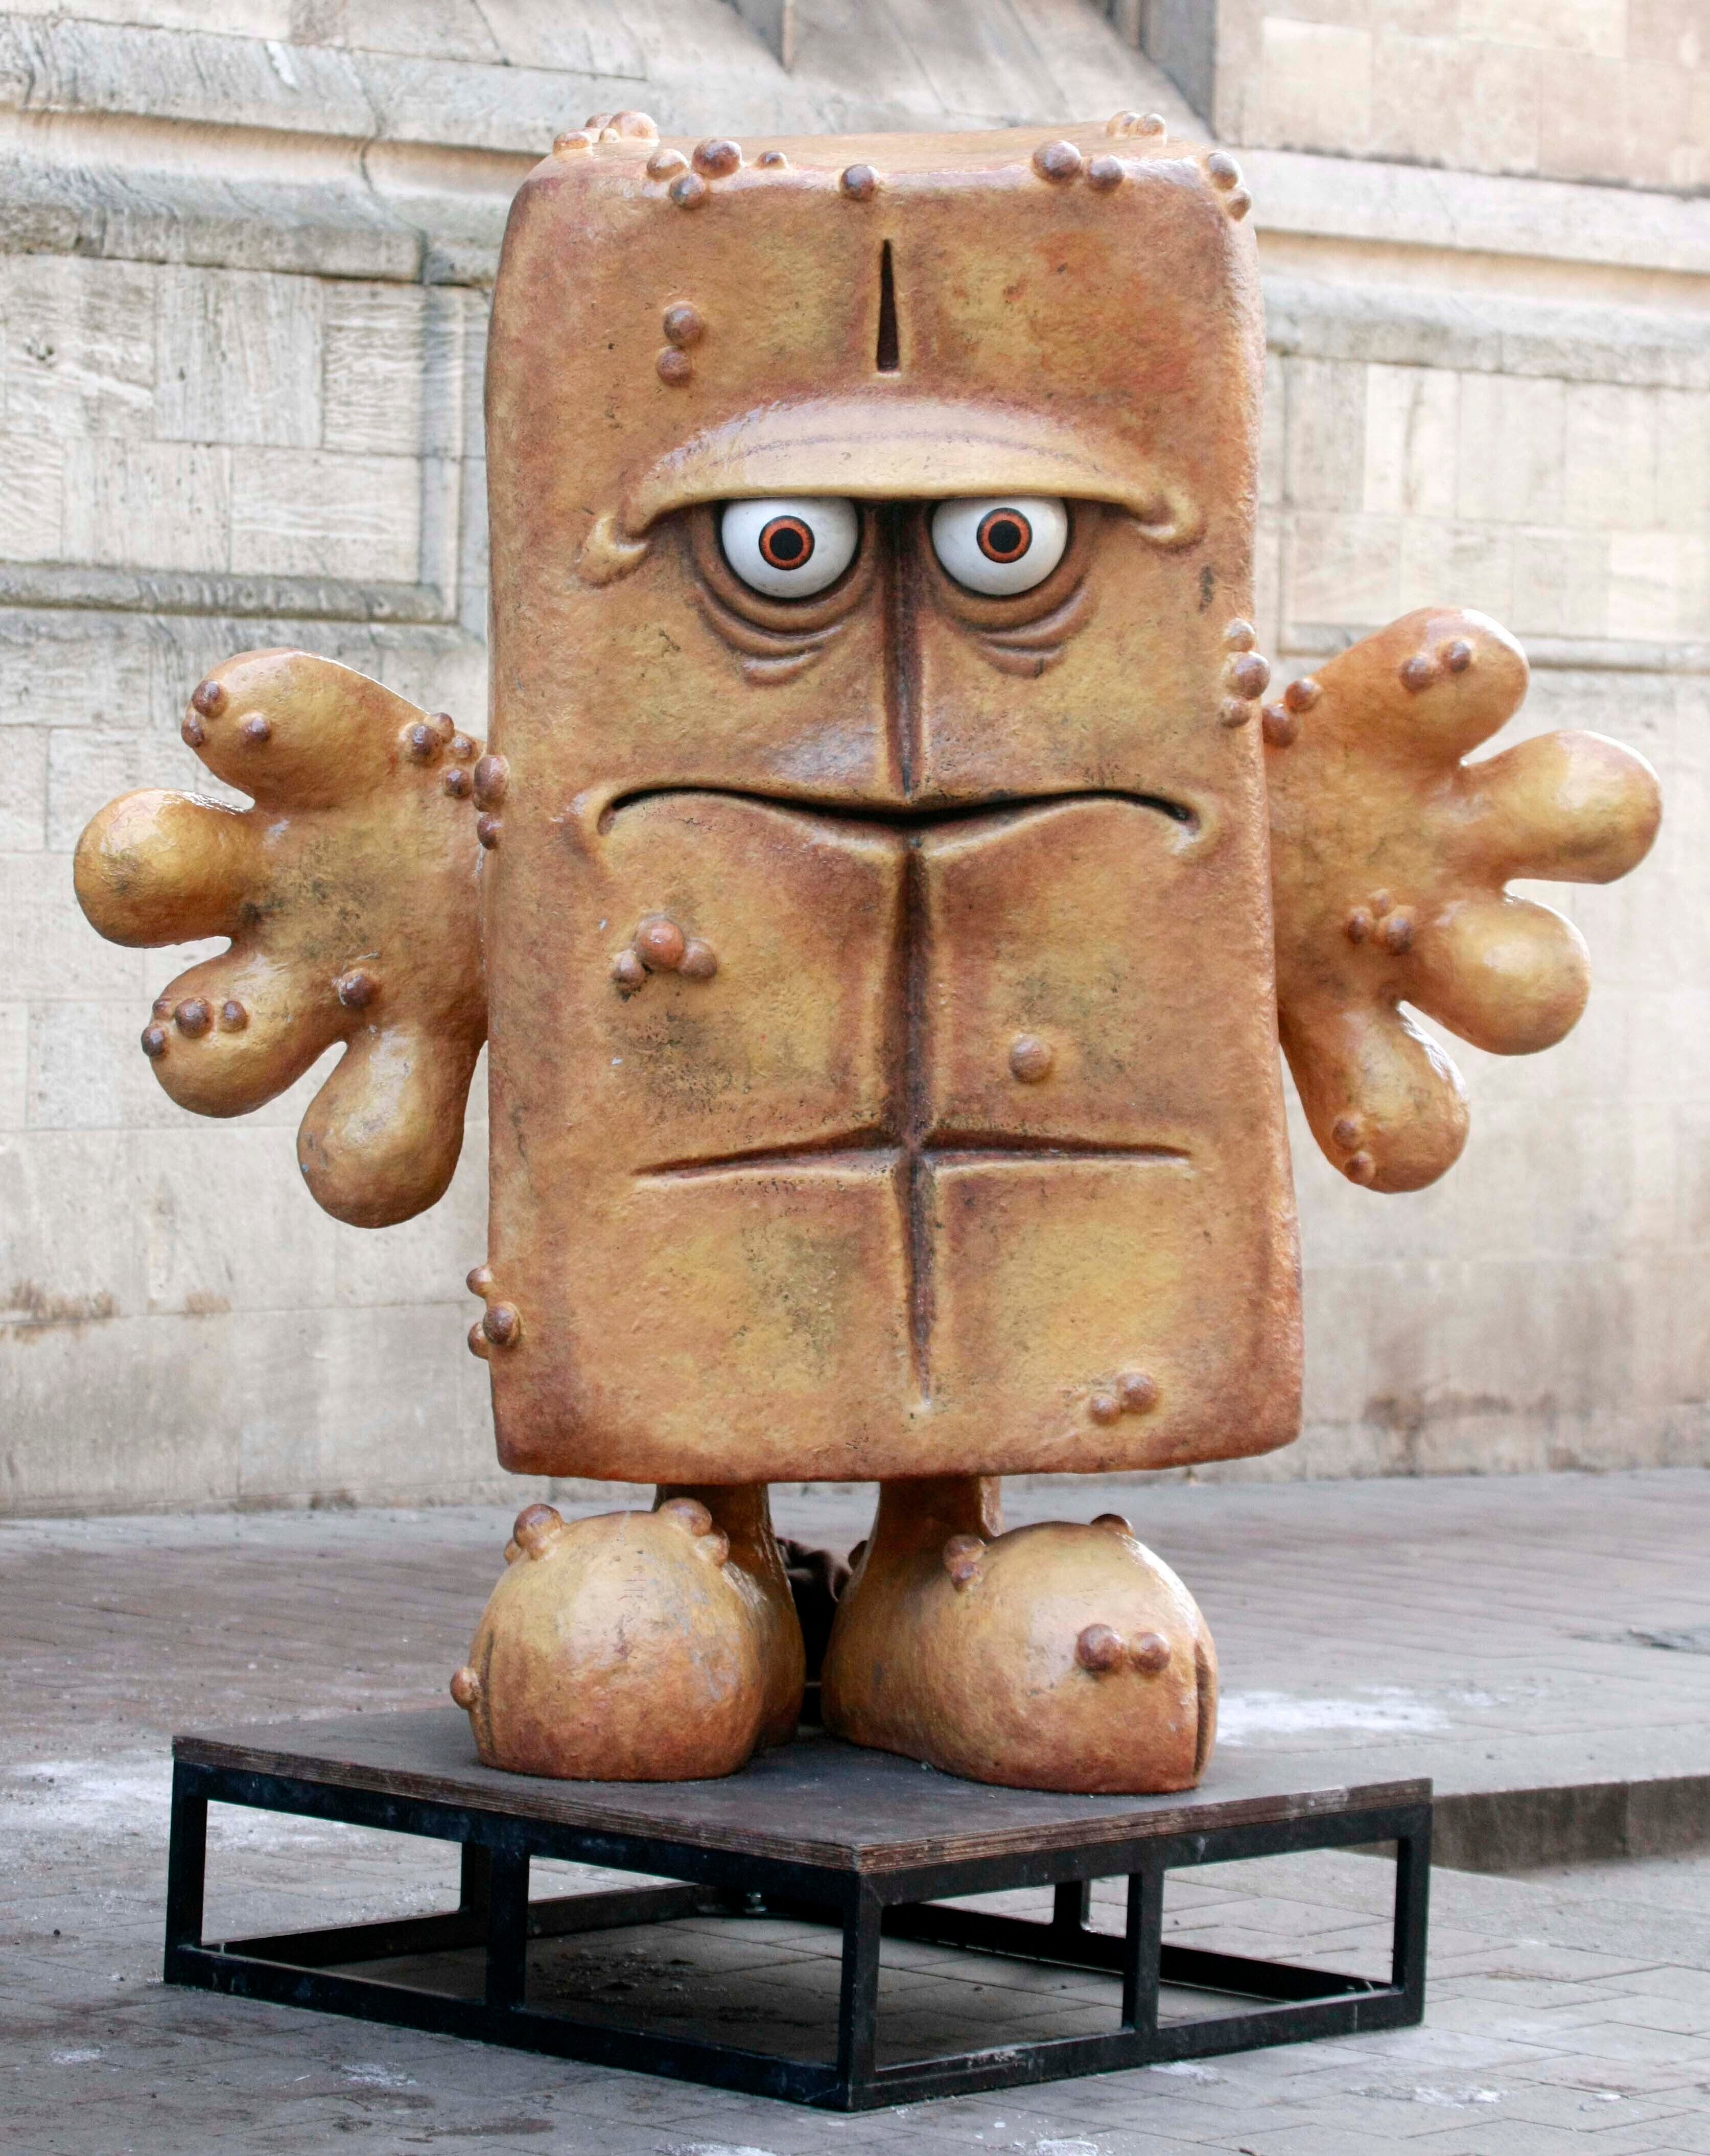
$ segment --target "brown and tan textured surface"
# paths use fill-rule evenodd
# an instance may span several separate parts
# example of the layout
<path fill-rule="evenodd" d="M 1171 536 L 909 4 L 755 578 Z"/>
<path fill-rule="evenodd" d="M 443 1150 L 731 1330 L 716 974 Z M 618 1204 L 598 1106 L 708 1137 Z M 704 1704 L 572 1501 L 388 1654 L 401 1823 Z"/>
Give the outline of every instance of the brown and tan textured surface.
<path fill-rule="evenodd" d="M 151 947 L 225 936 L 229 948 L 172 980 L 156 998 L 141 1045 L 164 1090 L 182 1106 L 219 1117 L 261 1107 L 294 1084 L 336 1042 L 345 1052 L 305 1113 L 297 1142 L 302 1173 L 318 1203 L 341 1219 L 368 1228 L 393 1224 L 435 1204 L 448 1188 L 461 1149 L 465 1101 L 486 1029 L 474 797 L 482 745 L 443 714 L 428 716 L 371 678 L 301 651 L 254 652 L 225 661 L 194 690 L 182 735 L 212 775 L 250 796 L 248 808 L 158 790 L 124 796 L 101 812 L 82 834 L 74 864 L 78 899 L 95 929 L 115 943 Z"/>
<path fill-rule="evenodd" d="M 696 2088 L 160 1988 L 157 1984 L 170 1732 L 262 1715 L 432 1707 L 488 1586 L 509 1516 L 499 1509 L 411 1514 L 326 1513 L 11 1525 L 0 1529 L 0 1618 L 9 1641 L 13 1743 L 0 1786 L 0 2142 L 34 2156 L 304 2156 L 320 2150 L 565 2149 L 578 2156 L 904 2156 L 1001 2150 L 1006 2156 L 1379 2156 L 1416 2146 L 1432 2156 L 1702 2155 L 1710 2125 L 1710 1867 L 1688 1853 L 1506 1878 L 1437 1875 L 1430 2007 L 1424 2028 L 843 2121 Z M 1122 1505 L 1198 1583 L 1210 1618 L 1244 1674 L 1227 1698 L 1225 1749 L 1334 1759 L 1361 1779 L 1424 1771 L 1451 1789 L 1710 1772 L 1710 1656 L 1689 1650 L 1710 1624 L 1702 1562 L 1710 1476 L 1680 1474 L 1146 1490 L 1088 1487 L 1090 1502 Z M 767 2025 L 787 2046 L 817 2041 L 836 1997 L 822 1935 L 763 1920 L 573 1943 L 540 1977 L 586 2010 L 706 2018 L 729 2040 Z M 231 1815 L 216 1825 L 209 1923 L 221 1935 L 420 1910 L 451 1895 L 452 1866 L 392 1838 Z M 1385 1867 L 1349 1858 L 1302 1861 L 1181 1882 L 1167 1910 L 1174 1937 L 1239 1952 L 1303 1953 L 1359 1968 L 1380 1948 Z M 899 1944 L 887 1951 L 882 2029 L 889 2042 L 986 2041 L 1106 2023 L 1113 2006 L 1099 1983 Z M 868 1492 L 785 1495 L 785 1529 L 847 1543 L 867 1527 Z M 1062 1511 L 1062 1490 L 1014 1488 L 1012 1517 Z"/>
<path fill-rule="evenodd" d="M 1455 1065 L 1400 1006 L 1404 1001 L 1485 1051 L 1517 1056 L 1554 1046 L 1578 1023 L 1591 988 L 1590 957 L 1581 933 L 1558 911 L 1506 891 L 1511 878 L 1600 883 L 1623 877 L 1646 855 L 1661 810 L 1656 777 L 1644 760 L 1600 735 L 1563 732 L 1534 737 L 1470 762 L 1517 711 L 1528 690 L 1528 663 L 1513 637 L 1482 614 L 1430 608 L 1405 617 L 1294 683 L 1266 710 L 1281 1037 L 1315 1139 L 1352 1182 L 1390 1193 L 1431 1183 L 1457 1159 L 1467 1132 L 1467 1092 Z"/>
<path fill-rule="evenodd" d="M 496 294 L 489 366 L 495 742 L 507 766 L 502 838 L 490 864 L 492 1274 L 521 1327 L 491 1362 L 501 1457 L 525 1471 L 672 1480 L 1092 1469 L 1265 1450 L 1294 1434 L 1299 1386 L 1293 1229 L 1274 1060 L 1257 696 L 1268 675 L 1247 626 L 1260 362 L 1253 250 L 1233 166 L 1132 118 L 1041 144 L 1037 133 L 667 144 L 569 136 L 518 196 Z M 714 504 L 755 495 L 852 499 L 861 516 L 858 557 L 825 593 L 796 603 L 760 596 L 730 572 L 711 525 Z M 976 597 L 940 567 L 928 531 L 932 502 L 1005 492 L 1067 499 L 1072 533 L 1060 564 L 1025 593 Z M 1155 1380 L 1149 1411 L 1103 1419 L 1093 1404 L 1130 1368 Z M 671 952 L 649 971 L 637 939 L 655 921 Z"/>
<path fill-rule="evenodd" d="M 940 1770 L 1023 1789 L 1162 1792 L 1191 1788 L 1211 1756 L 1216 1722 L 1217 1663 L 1211 1634 L 1190 1594 L 1114 1512 L 1091 1522 L 1048 1520 L 1001 1532 L 997 1482 L 948 1478 L 883 1486 L 872 1533 L 839 1603 L 821 1679 L 824 1723 L 840 1736 L 929 1762 Z"/>

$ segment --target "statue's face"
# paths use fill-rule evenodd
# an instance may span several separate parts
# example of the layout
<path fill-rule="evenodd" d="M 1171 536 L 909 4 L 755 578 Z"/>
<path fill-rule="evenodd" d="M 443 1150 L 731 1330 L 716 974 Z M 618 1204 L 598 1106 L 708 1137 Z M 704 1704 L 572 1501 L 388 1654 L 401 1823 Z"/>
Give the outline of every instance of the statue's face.
<path fill-rule="evenodd" d="M 787 144 L 676 199 L 644 142 L 554 159 L 519 198 L 497 295 L 489 389 L 495 742 L 511 773 L 490 885 L 494 1290 L 522 1314 L 520 1336 L 492 1359 L 502 1448 L 512 1466 L 638 1479 L 729 1481 L 1152 1466 L 1264 1449 L 1293 1435 L 1298 1391 L 1292 1218 L 1278 1100 L 1249 578 L 1257 352 L 1248 244 L 1198 164 L 1088 132 L 1067 179 L 1038 173 L 1038 136 Z"/>

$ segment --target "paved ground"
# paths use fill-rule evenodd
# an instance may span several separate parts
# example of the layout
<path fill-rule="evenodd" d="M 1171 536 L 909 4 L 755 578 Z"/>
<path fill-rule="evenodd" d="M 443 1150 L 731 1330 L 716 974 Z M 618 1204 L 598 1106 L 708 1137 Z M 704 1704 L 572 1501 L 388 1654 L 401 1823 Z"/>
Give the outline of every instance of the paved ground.
<path fill-rule="evenodd" d="M 9 1741 L 0 1781 L 0 2148 L 45 2156 L 479 2147 L 602 2151 L 602 2156 L 786 2156 L 817 2150 L 1017 2149 L 1036 2156 L 1165 2156 L 1183 2149 L 1320 2156 L 1415 2147 L 1436 2156 L 1522 2156 L 1562 2149 L 1710 2151 L 1710 1812 L 1677 1802 L 1645 1816 L 1698 1851 L 1492 1876 L 1437 1873 L 1429 2018 L 1422 2029 L 851 2119 L 160 1987 L 157 1969 L 168 1736 L 177 1727 L 431 1702 L 459 1658 L 504 1540 L 500 1514 L 450 1512 L 0 1524 L 0 1621 L 8 1643 Z M 1011 1519 L 1121 1508 L 1200 1594 L 1225 1662 L 1227 1743 L 1349 1759 L 1349 1773 L 1427 1772 L 1474 1804 L 1518 1789 L 1636 1783 L 1686 1793 L 1710 1772 L 1710 1474 L 1685 1472 L 1548 1480 L 1014 1490 Z M 735 2020 L 792 2017 L 805 2035 L 824 2010 L 824 1940 L 763 1917 L 742 1926 L 685 1924 L 557 1949 L 536 1980 L 566 1996 Z M 434 1907 L 452 1883 L 443 1854 L 313 1824 L 226 1815 L 214 1840 L 208 1924 L 212 1936 Z M 1388 1867 L 1373 1858 L 1316 1856 L 1183 1881 L 1168 1912 L 1175 1936 L 1361 1968 L 1380 1951 Z M 896 2028 L 996 2041 L 1039 2018 L 1078 2028 L 1113 2011 L 1100 1980 L 899 1947 L 887 1984 Z M 807 1492 L 780 1504 L 790 1530 L 845 1546 L 864 1529 L 867 1493 Z M 1625 1812 L 1595 1804 L 1580 1811 L 1618 1850 Z"/>

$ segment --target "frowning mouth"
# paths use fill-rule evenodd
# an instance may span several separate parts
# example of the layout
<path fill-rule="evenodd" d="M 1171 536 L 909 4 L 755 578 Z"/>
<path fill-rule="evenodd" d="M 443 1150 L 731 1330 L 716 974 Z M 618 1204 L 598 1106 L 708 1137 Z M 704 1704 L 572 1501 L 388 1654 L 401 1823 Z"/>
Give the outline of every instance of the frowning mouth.
<path fill-rule="evenodd" d="M 1198 836 L 1203 825 L 1201 812 L 1187 803 L 1161 795 L 1123 788 L 1080 788 L 1051 793 L 1012 793 L 1000 791 L 971 800 L 915 800 L 902 802 L 820 798 L 811 793 L 789 794 L 725 786 L 689 785 L 639 788 L 615 797 L 598 814 L 596 829 L 604 836 L 625 810 L 653 800 L 711 797 L 732 799 L 781 810 L 907 831 L 920 831 L 984 816 L 1023 814 L 1088 803 L 1126 803 L 1164 816 L 1190 836 Z"/>

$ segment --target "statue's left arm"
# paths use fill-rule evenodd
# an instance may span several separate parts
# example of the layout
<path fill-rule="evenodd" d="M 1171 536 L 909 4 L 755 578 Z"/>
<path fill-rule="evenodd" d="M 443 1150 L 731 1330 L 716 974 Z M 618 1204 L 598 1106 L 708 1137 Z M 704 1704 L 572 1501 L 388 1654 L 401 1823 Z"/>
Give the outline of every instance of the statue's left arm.
<path fill-rule="evenodd" d="M 1506 893 L 1513 877 L 1605 883 L 1628 873 L 1649 850 L 1661 817 L 1656 777 L 1641 757 L 1602 736 L 1571 731 L 1534 737 L 1477 762 L 1464 760 L 1504 724 L 1525 696 L 1528 668 L 1518 644 L 1494 623 L 1476 613 L 1429 608 L 1405 617 L 1339 655 L 1266 709 L 1280 1036 L 1315 1137 L 1327 1157 L 1353 1180 L 1386 1192 L 1417 1188 L 1437 1178 L 1457 1158 L 1467 1133 L 1465 1090 L 1452 1063 L 1400 1008 L 1409 1004 L 1477 1047 L 1497 1054 L 1528 1054 L 1557 1043 L 1578 1020 L 1590 990 L 1589 953 L 1577 929 L 1554 910 Z"/>

